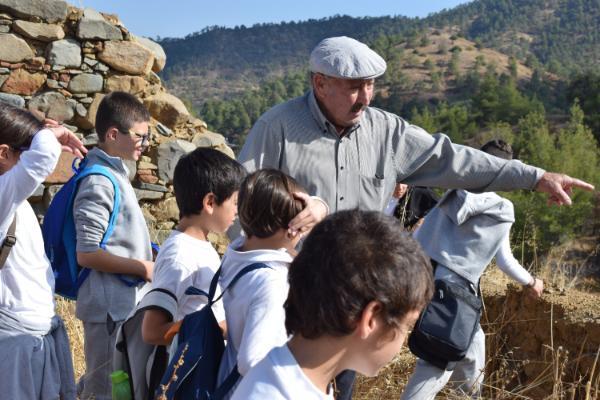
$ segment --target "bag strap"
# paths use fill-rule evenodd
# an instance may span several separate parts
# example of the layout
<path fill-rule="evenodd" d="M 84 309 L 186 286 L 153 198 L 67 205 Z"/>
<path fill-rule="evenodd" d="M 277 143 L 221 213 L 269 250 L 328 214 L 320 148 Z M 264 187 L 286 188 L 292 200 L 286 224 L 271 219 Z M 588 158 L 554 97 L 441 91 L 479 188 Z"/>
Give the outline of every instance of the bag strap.
<path fill-rule="evenodd" d="M 240 374 L 236 364 L 233 369 L 227 377 L 223 382 L 214 392 L 210 400 L 220 400 L 224 398 L 235 385 L 240 378 Z"/>
<path fill-rule="evenodd" d="M 17 217 L 16 212 L 9 227 L 5 238 L 0 248 L 0 269 L 2 269 L 13 247 L 16 243 L 17 239 L 15 235 L 16 231 L 16 223 Z"/>
<path fill-rule="evenodd" d="M 91 175 L 100 175 L 105 177 L 110 181 L 113 186 L 114 191 L 113 204 L 113 209 L 109 217 L 108 225 L 106 230 L 99 245 L 101 249 L 106 250 L 106 246 L 109 239 L 112 235 L 114 231 L 120 210 L 121 202 L 121 192 L 118 182 L 112 172 L 106 167 L 97 164 L 87 167 L 87 159 L 85 159 L 80 162 L 79 166 L 76 170 L 76 180 L 77 182 Z M 144 281 L 142 278 L 131 278 L 117 273 L 118 278 L 126 285 L 130 287 L 136 286 Z M 78 278 L 78 288 L 89 275 L 90 272 L 87 268 L 83 268 Z M 74 165 L 71 166 L 75 169 Z"/>
<path fill-rule="evenodd" d="M 215 294 L 219 279 L 221 274 L 222 266 L 218 269 L 213 278 L 210 285 L 208 294 L 206 291 L 197 288 L 193 286 L 188 287 L 185 292 L 186 295 L 201 295 L 205 296 L 209 301 L 210 306 L 220 300 L 224 293 L 235 285 L 240 278 L 249 273 L 255 270 L 266 268 L 272 268 L 267 265 L 263 263 L 254 263 L 249 265 L 248 265 L 238 272 L 225 289 L 221 293 L 218 298 L 214 299 Z"/>
<path fill-rule="evenodd" d="M 107 228 L 100 243 L 100 248 L 105 249 L 107 241 L 111 236 L 114 230 L 120 209 L 121 199 L 121 195 L 119 185 L 115 177 L 109 169 L 103 166 L 95 164 L 90 167 L 84 167 L 82 170 L 80 169 L 76 177 L 77 182 L 91 175 L 100 175 L 106 177 L 112 183 L 114 191 L 113 205 L 113 209 L 110 215 Z"/>

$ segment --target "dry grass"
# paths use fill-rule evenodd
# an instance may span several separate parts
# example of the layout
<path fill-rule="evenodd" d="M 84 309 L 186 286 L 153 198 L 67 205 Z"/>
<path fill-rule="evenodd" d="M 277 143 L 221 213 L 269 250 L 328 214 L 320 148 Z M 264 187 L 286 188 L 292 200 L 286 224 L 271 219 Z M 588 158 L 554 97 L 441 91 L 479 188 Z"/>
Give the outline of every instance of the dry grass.
<path fill-rule="evenodd" d="M 481 323 L 486 335 L 487 362 L 483 393 L 485 399 L 582 399 L 587 400 L 600 399 L 600 288 L 599 280 L 590 275 L 590 261 L 599 254 L 596 241 L 585 244 L 579 241 L 577 251 L 573 253 L 573 246 L 558 247 L 541 267 L 530 268 L 545 280 L 548 291 L 541 302 L 522 298 L 519 289 L 509 284 L 509 280 L 495 268 L 490 268 L 483 281 L 484 298 L 486 302 L 486 311 Z M 354 398 L 362 400 L 398 399 L 414 367 L 415 359 L 406 347 L 376 378 L 359 377 Z M 85 371 L 83 352 L 83 332 L 81 324 L 74 316 L 74 303 L 57 297 L 57 310 L 64 320 L 71 340 L 75 372 L 78 379 Z M 438 398 L 447 399 L 458 399 L 462 398 L 449 390 L 444 390 Z M 581 293 L 582 288 L 595 293 Z M 594 262 L 597 274 L 598 265 Z"/>
<path fill-rule="evenodd" d="M 75 302 L 68 300 L 56 295 L 56 308 L 57 312 L 64 321 L 71 344 L 71 348 L 76 381 L 85 373 L 84 345 L 84 338 L 82 322 L 75 317 Z"/>
<path fill-rule="evenodd" d="M 481 324 L 486 334 L 487 363 L 483 392 L 484 399 L 546 399 L 551 400 L 600 399 L 600 268 L 597 262 L 598 252 L 597 238 L 556 248 L 544 262 L 531 268 L 536 274 L 544 279 L 548 290 L 540 302 L 523 296 L 520 289 L 494 267 L 483 278 L 483 291 L 486 308 Z M 375 378 L 359 378 L 354 398 L 361 400 L 398 399 L 414 367 L 415 359 L 405 348 L 400 355 Z M 464 398 L 446 389 L 439 394 L 439 399 L 457 399 Z"/>

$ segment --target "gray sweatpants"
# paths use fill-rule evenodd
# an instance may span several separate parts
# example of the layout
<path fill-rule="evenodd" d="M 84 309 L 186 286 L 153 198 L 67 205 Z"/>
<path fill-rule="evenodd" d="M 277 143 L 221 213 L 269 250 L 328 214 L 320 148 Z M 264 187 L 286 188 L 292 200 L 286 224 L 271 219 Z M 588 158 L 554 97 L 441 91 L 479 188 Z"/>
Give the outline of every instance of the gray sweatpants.
<path fill-rule="evenodd" d="M 418 359 L 415 369 L 408 382 L 401 397 L 402 400 L 427 400 L 434 399 L 438 392 L 442 390 L 446 384 L 450 383 L 451 386 L 461 394 L 469 395 L 473 398 L 479 398 L 480 391 L 480 387 L 484 377 L 485 359 L 485 336 L 480 326 L 479 326 L 471 344 L 464 359 L 458 362 L 454 370 L 450 371 L 443 370 L 423 360 Z"/>
<path fill-rule="evenodd" d="M 86 373 L 80 380 L 78 386 L 79 399 L 83 400 L 93 399 L 96 400 L 112 400 L 110 375 L 113 371 L 112 364 L 117 332 L 119 327 L 124 321 L 112 321 L 109 317 L 106 323 L 93 323 L 83 322 L 84 334 L 84 350 L 86 365 Z"/>

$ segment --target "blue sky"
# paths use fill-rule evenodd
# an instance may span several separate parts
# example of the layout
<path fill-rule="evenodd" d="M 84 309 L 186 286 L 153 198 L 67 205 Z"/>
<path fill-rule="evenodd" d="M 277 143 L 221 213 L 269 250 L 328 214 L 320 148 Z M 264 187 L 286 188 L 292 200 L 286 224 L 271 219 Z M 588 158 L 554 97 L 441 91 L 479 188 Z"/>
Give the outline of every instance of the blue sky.
<path fill-rule="evenodd" d="M 257 23 L 305 20 L 311 18 L 317 19 L 334 15 L 369 16 L 402 15 L 412 17 L 424 17 L 433 12 L 468 2 L 467 0 L 372 0 L 366 1 L 336 0 L 162 0 L 67 0 L 70 4 L 80 7 L 90 7 L 102 12 L 118 14 L 125 25 L 134 34 L 151 37 L 182 37 L 190 33 L 202 30 L 205 27 L 214 25 L 232 27 L 238 25 L 250 26 Z"/>

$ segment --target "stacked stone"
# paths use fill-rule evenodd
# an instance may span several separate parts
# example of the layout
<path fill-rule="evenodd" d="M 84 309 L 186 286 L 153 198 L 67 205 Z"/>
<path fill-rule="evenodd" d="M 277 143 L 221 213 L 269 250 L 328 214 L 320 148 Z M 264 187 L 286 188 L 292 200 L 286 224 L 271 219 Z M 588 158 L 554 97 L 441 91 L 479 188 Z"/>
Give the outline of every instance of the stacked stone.
<path fill-rule="evenodd" d="M 0 0 L 0 101 L 28 109 L 40 118 L 49 118 L 63 123 L 80 136 L 86 146 L 91 147 L 98 143 L 98 137 L 94 129 L 95 116 L 100 102 L 106 93 L 118 90 L 133 94 L 142 100 L 151 113 L 153 134 L 149 153 L 136 164 L 129 165 L 133 184 L 150 226 L 156 230 L 159 242 L 178 219 L 178 211 L 173 210 L 172 178 L 174 167 L 180 156 L 200 146 L 218 148 L 233 157 L 233 153 L 221 135 L 209 132 L 204 122 L 191 116 L 181 100 L 167 92 L 157 74 L 165 67 L 166 56 L 161 46 L 149 39 L 135 36 L 126 29 L 115 15 L 102 14 L 90 8 L 83 10 L 70 6 L 63 0 Z M 53 196 L 71 175 L 72 156 L 63 152 L 57 169 L 30 199 L 41 218 Z"/>

